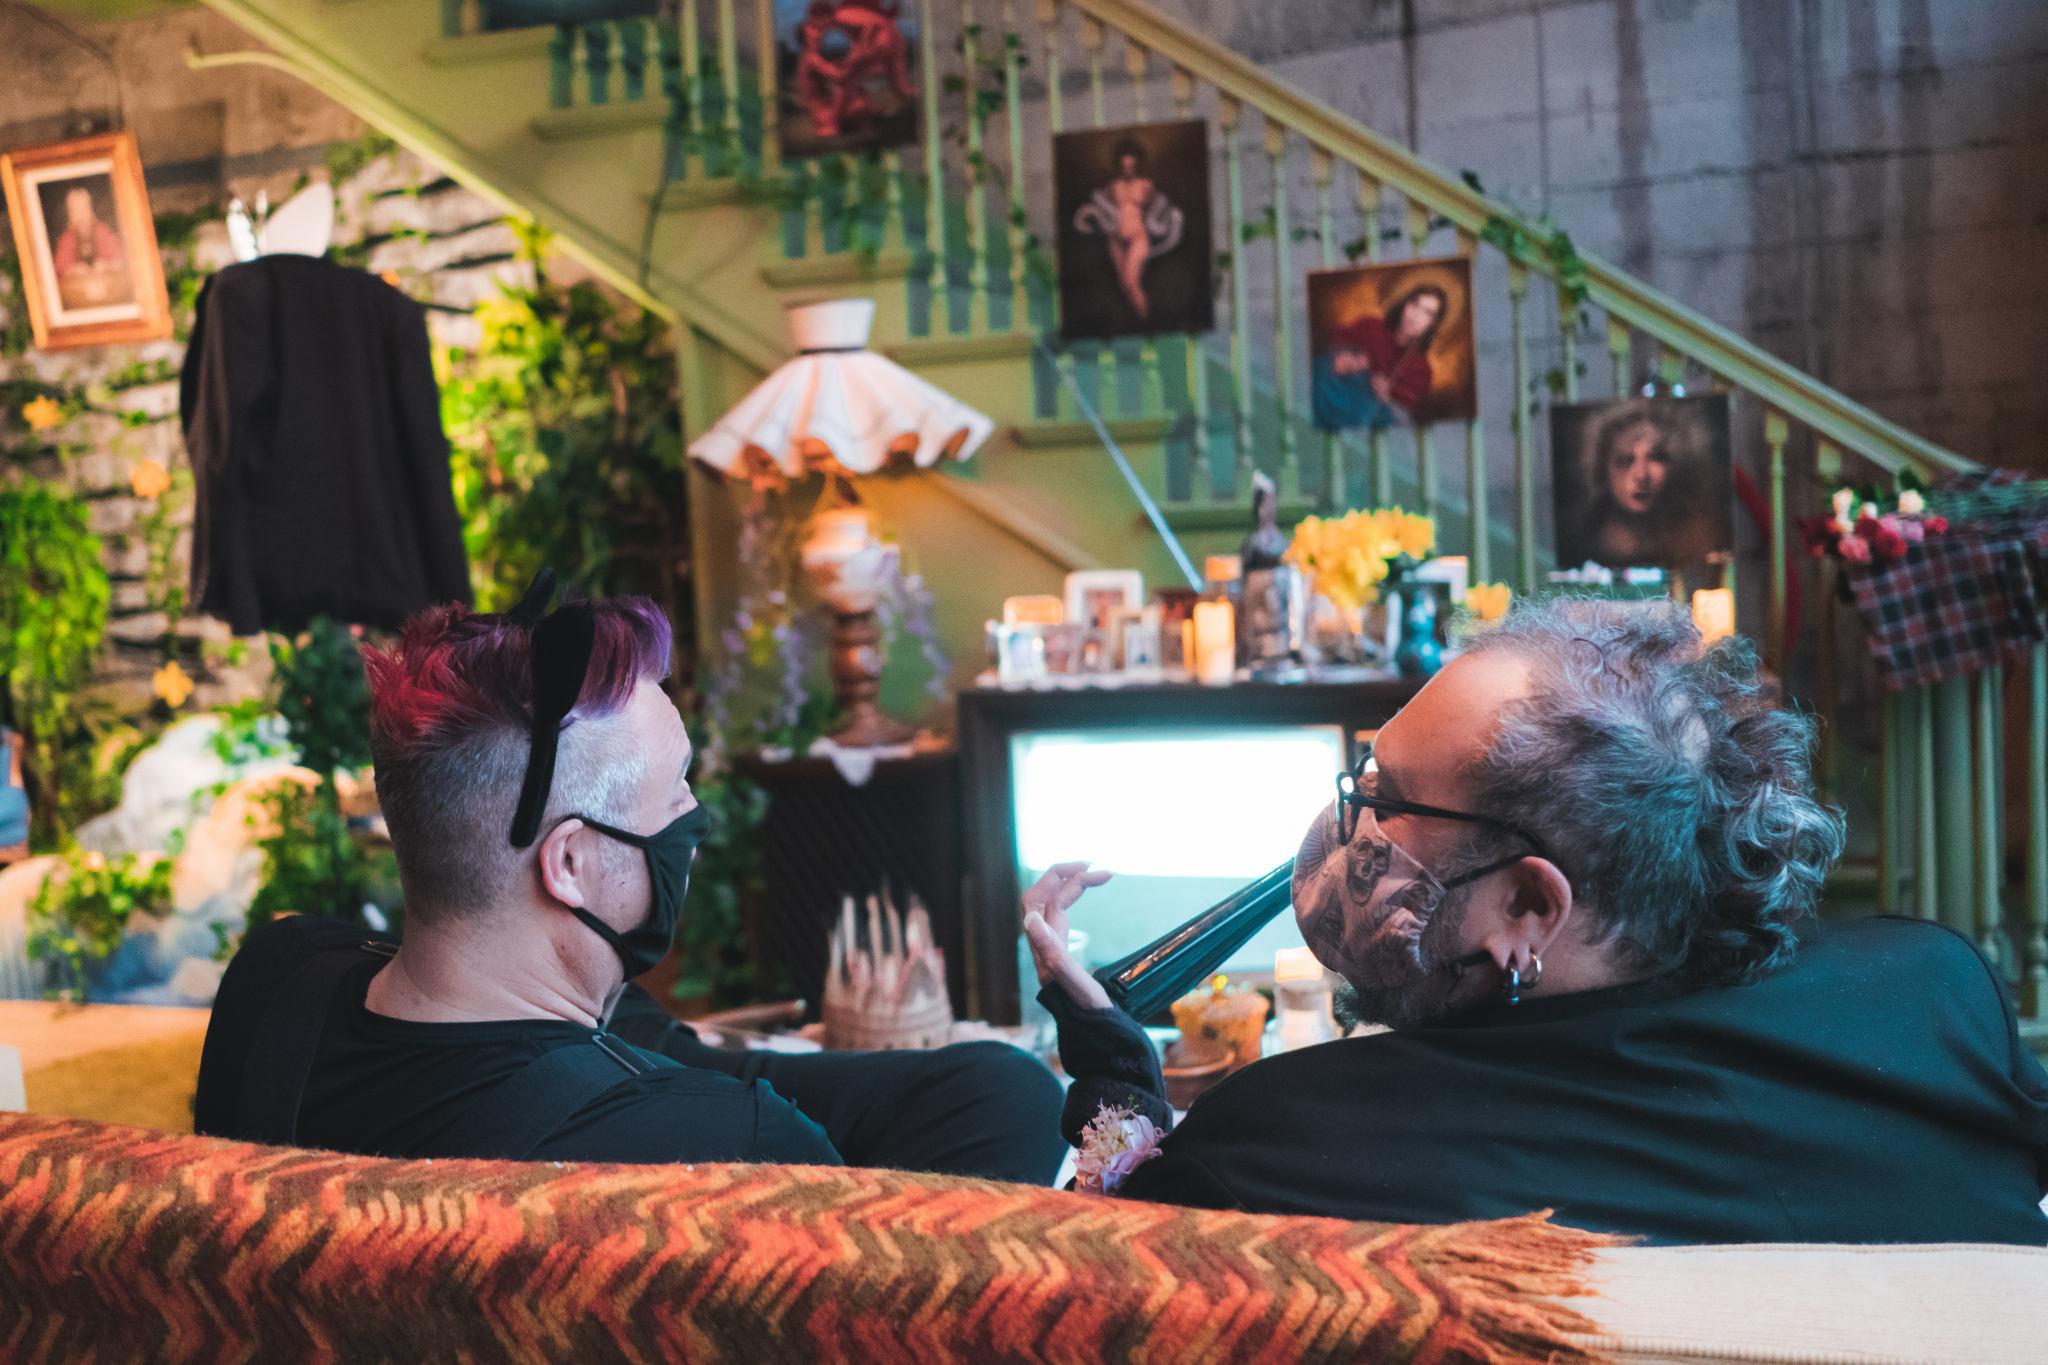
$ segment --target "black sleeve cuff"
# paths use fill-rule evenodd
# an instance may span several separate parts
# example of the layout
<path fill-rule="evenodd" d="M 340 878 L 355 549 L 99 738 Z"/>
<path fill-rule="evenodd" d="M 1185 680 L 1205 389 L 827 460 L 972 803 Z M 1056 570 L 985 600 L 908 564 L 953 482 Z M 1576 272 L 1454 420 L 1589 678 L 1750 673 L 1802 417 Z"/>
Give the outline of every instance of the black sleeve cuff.
<path fill-rule="evenodd" d="M 1082 1129 L 1097 1116 L 1100 1106 L 1127 1107 L 1150 1119 L 1163 1132 L 1171 1128 L 1171 1111 L 1165 1100 L 1164 1080 L 1157 1054 L 1144 1030 L 1126 1013 L 1115 1007 L 1090 1011 L 1079 1005 L 1055 982 L 1044 987 L 1036 998 L 1057 1023 L 1061 1064 L 1073 1081 L 1062 1108 L 1061 1133 L 1069 1145 L 1079 1147 Z"/>

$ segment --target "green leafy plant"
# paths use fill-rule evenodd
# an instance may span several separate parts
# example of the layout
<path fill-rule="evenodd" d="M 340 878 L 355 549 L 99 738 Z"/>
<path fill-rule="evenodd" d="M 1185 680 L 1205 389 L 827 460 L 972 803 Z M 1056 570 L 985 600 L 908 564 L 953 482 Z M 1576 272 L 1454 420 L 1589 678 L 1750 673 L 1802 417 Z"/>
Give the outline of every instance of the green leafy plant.
<path fill-rule="evenodd" d="M 60 487 L 31 480 L 0 489 L 0 680 L 9 717 L 28 740 L 24 776 L 34 809 L 32 844 L 43 851 L 60 847 L 67 835 L 60 819 L 59 757 L 65 731 L 73 720 L 78 691 L 87 678 L 103 638 L 110 601 L 110 584 L 100 557 L 100 539 L 90 532 L 85 502 Z"/>
<path fill-rule="evenodd" d="M 336 772 L 352 772 L 370 762 L 368 695 L 356 638 L 350 627 L 320 616 L 297 641 L 273 639 L 272 650 L 278 693 L 277 707 L 302 764 L 320 777 L 313 788 L 291 780 L 278 781 L 263 800 L 274 826 L 258 843 L 263 853 L 262 885 L 252 902 L 247 923 L 253 930 L 283 911 L 359 919 L 365 904 L 376 905 L 389 923 L 399 905 L 394 861 L 388 850 L 371 850 L 348 825 Z"/>
<path fill-rule="evenodd" d="M 83 1001 L 88 998 L 87 968 L 110 957 L 123 939 L 134 914 L 159 914 L 171 905 L 171 859 L 151 854 L 129 854 L 110 859 L 94 851 L 72 854 L 63 865 L 46 876 L 27 910 L 27 956 L 46 964 L 52 983 L 46 995 Z"/>
<path fill-rule="evenodd" d="M 538 568 L 548 564 L 588 594 L 645 593 L 663 605 L 683 642 L 692 638 L 688 594 L 678 590 L 688 553 L 688 524 L 677 374 L 666 320 L 616 300 L 591 282 L 558 287 L 544 273 L 545 233 L 527 225 L 521 232 L 538 280 L 534 288 L 502 287 L 501 297 L 479 306 L 484 342 L 475 353 L 454 352 L 444 357 L 443 416 L 454 447 L 452 470 L 480 610 L 501 610 L 516 601 Z"/>

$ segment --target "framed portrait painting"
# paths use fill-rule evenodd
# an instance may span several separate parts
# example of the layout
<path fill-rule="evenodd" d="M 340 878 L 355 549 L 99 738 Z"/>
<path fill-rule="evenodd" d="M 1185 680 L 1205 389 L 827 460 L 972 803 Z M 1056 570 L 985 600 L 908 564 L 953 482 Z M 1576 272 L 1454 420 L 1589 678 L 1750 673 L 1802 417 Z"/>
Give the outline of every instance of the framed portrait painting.
<path fill-rule="evenodd" d="M 1053 138 L 1061 335 L 1069 340 L 1207 332 L 1214 324 L 1214 256 L 1206 122 L 1191 120 L 1064 133 Z"/>
<path fill-rule="evenodd" d="M 1472 419 L 1478 414 L 1470 258 L 1453 256 L 1309 272 L 1307 279 L 1313 416 L 1321 430 L 1382 429 L 1401 422 L 1420 426 L 1441 421 Z"/>
<path fill-rule="evenodd" d="M 134 136 L 124 131 L 0 156 L 0 172 L 21 269 L 35 345 L 44 350 L 151 340 L 172 335 L 168 298 Z"/>
<path fill-rule="evenodd" d="M 778 138 L 782 157 L 791 160 L 869 151 L 918 143 L 920 133 L 917 7 L 908 0 L 774 0 L 773 17 L 777 57 Z"/>
<path fill-rule="evenodd" d="M 1588 561 L 1611 568 L 1640 567 L 1682 568 L 1703 563 L 1724 562 L 1734 549 L 1733 493 L 1728 397 L 1724 394 L 1682 398 L 1656 397 L 1556 406 L 1551 409 L 1556 556 L 1560 566 L 1573 569 Z"/>

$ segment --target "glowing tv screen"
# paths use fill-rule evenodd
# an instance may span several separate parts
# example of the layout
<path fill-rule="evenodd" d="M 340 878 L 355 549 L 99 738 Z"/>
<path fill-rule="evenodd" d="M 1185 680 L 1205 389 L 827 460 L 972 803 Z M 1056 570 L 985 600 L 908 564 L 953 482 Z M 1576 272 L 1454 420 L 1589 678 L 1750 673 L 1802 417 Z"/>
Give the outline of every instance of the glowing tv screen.
<path fill-rule="evenodd" d="M 1335 725 L 1018 733 L 1011 737 L 1013 804 L 1019 884 L 1027 888 L 1053 863 L 1083 859 L 1117 874 L 1109 884 L 1088 891 L 1073 913 L 1072 927 L 1089 934 L 1086 966 L 1101 967 L 1141 947 L 1294 855 L 1313 818 L 1334 798 L 1334 779 L 1344 763 L 1343 732 Z M 1283 913 L 1225 964 L 1224 971 L 1271 970 L 1277 949 L 1303 944 L 1291 913 Z"/>

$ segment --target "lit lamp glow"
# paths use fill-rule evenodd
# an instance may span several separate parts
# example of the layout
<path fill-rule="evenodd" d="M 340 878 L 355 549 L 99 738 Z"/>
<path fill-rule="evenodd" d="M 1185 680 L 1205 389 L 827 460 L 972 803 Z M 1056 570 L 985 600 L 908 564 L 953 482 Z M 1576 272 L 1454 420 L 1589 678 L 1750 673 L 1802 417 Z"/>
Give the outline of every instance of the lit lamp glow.
<path fill-rule="evenodd" d="M 1735 631 L 1735 603 L 1732 589 L 1697 589 L 1692 598 L 1693 621 L 1707 643 L 1732 636 Z"/>
<path fill-rule="evenodd" d="M 1228 685 L 1232 680 L 1235 664 L 1234 611 L 1228 601 L 1197 602 L 1193 609 L 1193 639 L 1197 680 L 1204 685 Z"/>

